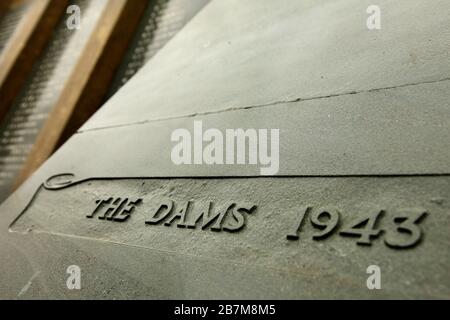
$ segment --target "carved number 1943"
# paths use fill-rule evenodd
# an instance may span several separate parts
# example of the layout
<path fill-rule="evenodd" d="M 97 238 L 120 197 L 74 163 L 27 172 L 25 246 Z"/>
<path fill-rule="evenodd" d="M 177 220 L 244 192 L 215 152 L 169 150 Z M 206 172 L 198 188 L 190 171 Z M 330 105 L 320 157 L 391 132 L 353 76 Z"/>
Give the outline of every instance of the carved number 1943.
<path fill-rule="evenodd" d="M 377 228 L 379 221 L 385 214 L 385 210 L 377 210 L 360 216 L 342 228 L 339 233 L 342 236 L 357 237 L 357 244 L 362 245 L 371 245 L 373 240 L 383 234 L 385 244 L 392 248 L 402 249 L 414 247 L 421 241 L 422 235 L 422 231 L 419 225 L 427 214 L 426 211 L 419 209 L 407 209 L 398 211 L 389 218 L 389 223 L 385 228 L 381 229 Z M 333 207 L 321 208 L 315 211 L 311 206 L 301 207 L 293 229 L 287 236 L 287 240 L 298 240 L 301 228 L 306 216 L 309 216 L 310 222 L 315 229 L 319 230 L 311 237 L 315 240 L 323 239 L 331 235 L 339 227 L 340 217 L 339 211 Z"/>

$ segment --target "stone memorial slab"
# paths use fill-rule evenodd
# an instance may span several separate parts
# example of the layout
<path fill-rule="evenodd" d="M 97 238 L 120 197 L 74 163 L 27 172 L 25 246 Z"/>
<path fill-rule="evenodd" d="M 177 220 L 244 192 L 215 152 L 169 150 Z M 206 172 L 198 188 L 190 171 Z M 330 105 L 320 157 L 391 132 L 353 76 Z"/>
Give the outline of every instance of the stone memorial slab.
<path fill-rule="evenodd" d="M 383 13 L 383 28 L 372 32 L 366 25 L 368 1 L 214 1 L 207 5 L 128 82 L 0 208 L 0 280 L 0 298 L 86 298 L 227 299 L 404 298 L 450 298 L 450 277 L 447 270 L 450 262 L 450 116 L 449 21 L 444 13 L 450 9 L 449 1 L 378 1 Z M 247 152 L 240 163 L 238 141 L 228 150 L 227 130 L 250 130 L 241 144 Z M 81 271 L 81 290 L 67 289 L 68 268 L 76 265 Z M 189 154 L 180 164 L 173 160 L 180 132 L 186 137 L 182 150 Z M 374 289 L 369 286 L 370 271 L 375 267 L 381 272 L 381 288 Z M 226 160 L 230 150 L 234 152 L 232 161 Z"/>

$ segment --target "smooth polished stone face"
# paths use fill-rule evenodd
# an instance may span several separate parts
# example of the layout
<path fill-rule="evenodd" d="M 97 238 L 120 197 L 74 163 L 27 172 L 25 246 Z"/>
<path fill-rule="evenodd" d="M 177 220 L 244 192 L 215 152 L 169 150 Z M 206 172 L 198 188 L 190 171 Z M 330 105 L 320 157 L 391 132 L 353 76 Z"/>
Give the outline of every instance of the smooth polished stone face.
<path fill-rule="evenodd" d="M 449 1 L 378 1 L 382 9 L 382 29 L 371 32 L 365 26 L 367 1 L 250 1 L 212 1 L 16 192 L 0 207 L 0 297 L 5 298 L 294 298 L 449 298 L 450 228 L 450 71 L 448 61 L 450 23 L 441 13 L 450 8 Z M 173 131 L 182 128 L 193 131 L 195 121 L 202 121 L 203 129 L 279 129 L 279 170 L 274 176 L 261 176 L 259 165 L 174 164 L 171 158 Z M 81 269 L 81 290 L 69 290 L 66 285 L 71 265 Z M 381 290 L 369 289 L 373 269 L 381 272 Z"/>

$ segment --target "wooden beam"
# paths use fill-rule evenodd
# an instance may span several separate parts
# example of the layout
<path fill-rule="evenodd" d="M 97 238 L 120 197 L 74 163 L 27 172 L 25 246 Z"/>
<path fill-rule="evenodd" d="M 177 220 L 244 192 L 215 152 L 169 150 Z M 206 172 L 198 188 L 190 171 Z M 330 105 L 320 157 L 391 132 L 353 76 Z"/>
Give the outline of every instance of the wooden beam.
<path fill-rule="evenodd" d="M 64 13 L 66 7 L 67 1 L 63 0 L 33 0 L 30 7 L 22 18 L 17 28 L 0 55 L 0 123 L 9 110 L 13 101 L 17 96 L 36 60 L 40 55 L 51 35 L 54 28 Z"/>
<path fill-rule="evenodd" d="M 125 53 L 148 3 L 148 0 L 110 0 L 83 52 L 73 72 L 69 78 L 60 96 L 42 129 L 25 164 L 16 181 L 14 190 L 43 163 L 56 149 L 60 145 L 80 127 L 101 105 L 118 67 Z"/>

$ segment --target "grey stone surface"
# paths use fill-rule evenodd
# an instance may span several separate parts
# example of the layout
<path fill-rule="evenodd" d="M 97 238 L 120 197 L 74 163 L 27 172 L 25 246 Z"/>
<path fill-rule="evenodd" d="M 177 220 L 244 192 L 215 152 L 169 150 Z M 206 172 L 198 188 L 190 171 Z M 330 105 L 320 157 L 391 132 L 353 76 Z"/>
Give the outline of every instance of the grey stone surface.
<path fill-rule="evenodd" d="M 106 246 L 116 246 L 116 250 L 124 252 L 140 247 L 142 255 L 137 262 L 132 254 L 124 263 L 115 265 L 116 254 L 102 256 L 106 263 L 118 269 L 124 278 L 136 278 L 140 283 L 138 288 L 148 285 L 155 286 L 154 290 L 136 293 L 130 292 L 131 297 L 160 298 L 164 297 L 179 298 L 239 298 L 248 297 L 292 298 L 397 297 L 422 298 L 449 298 L 447 265 L 450 260 L 448 230 L 450 226 L 448 193 L 450 181 L 447 177 L 366 177 L 354 178 L 342 177 L 338 178 L 300 178 L 160 179 L 90 180 L 58 190 L 41 189 L 34 200 L 23 214 L 10 228 L 16 245 L 28 238 L 61 237 L 78 246 L 80 242 L 102 242 Z M 358 246 L 355 239 L 341 237 L 336 231 L 324 240 L 313 240 L 312 236 L 318 232 L 306 219 L 299 233 L 299 241 L 289 241 L 286 236 L 296 227 L 296 218 L 304 205 L 309 205 L 317 209 L 335 207 L 341 212 L 341 222 L 338 229 L 342 229 L 358 216 L 382 208 L 387 211 L 377 226 L 387 234 L 374 240 L 371 247 Z M 211 212 L 220 210 L 232 200 L 239 205 L 257 206 L 252 213 L 245 215 L 246 225 L 238 232 L 215 231 L 210 228 L 201 229 L 202 221 L 194 228 L 179 228 L 182 219 L 174 221 L 170 226 L 145 224 L 153 215 L 162 200 L 175 200 L 174 212 L 183 207 L 188 200 L 192 200 L 186 221 L 190 222 L 209 200 L 215 204 Z M 423 233 L 422 243 L 410 250 L 392 249 L 382 243 L 389 231 L 390 220 L 400 208 L 422 208 L 429 213 L 420 226 Z M 86 218 L 97 206 L 95 200 L 110 196 L 143 200 L 125 223 L 98 219 L 103 213 L 99 212 L 91 219 Z M 379 265 L 383 273 L 383 290 L 377 294 L 366 288 L 366 267 L 374 264 Z M 84 295 L 95 296 L 98 284 L 85 281 Z M 217 265 L 225 265 L 229 270 L 224 272 L 217 278 Z M 85 256 L 67 260 L 86 265 Z M 156 260 L 154 255 L 168 256 L 169 262 Z M 234 223 L 232 216 L 226 216 L 223 226 Z M 105 298 L 116 296 L 118 292 L 100 295 Z M 174 267 L 171 276 L 162 270 Z M 446 200 L 440 204 L 432 201 L 442 197 Z M 114 279 L 108 285 L 121 287 Z M 407 241 L 409 236 L 405 234 L 399 237 Z M 52 291 L 59 283 L 48 288 Z M 142 270 L 135 274 L 134 268 Z"/>
<path fill-rule="evenodd" d="M 175 165 L 171 160 L 171 149 L 177 144 L 169 139 L 176 128 L 186 128 L 193 132 L 193 120 L 201 120 L 204 128 L 217 128 L 223 130 L 230 128 L 280 128 L 280 168 L 278 175 L 302 176 L 317 175 L 384 175 L 407 174 L 448 174 L 450 170 L 448 150 L 450 150 L 450 111 L 448 105 L 448 93 L 450 89 L 450 80 L 432 84 L 424 84 L 400 88 L 285 104 L 268 107 L 152 122 L 136 125 L 89 131 L 75 135 L 68 143 L 71 147 L 62 148 L 44 167 L 49 176 L 65 172 L 75 173 L 77 180 L 92 177 L 213 176 L 260 175 L 260 165 Z"/>
<path fill-rule="evenodd" d="M 376 1 L 382 11 L 382 29 L 378 31 L 369 31 L 366 26 L 366 9 L 374 1 L 364 0 L 331 1 L 327 0 L 291 1 L 251 0 L 243 3 L 239 0 L 213 1 L 202 11 L 170 42 L 88 122 L 83 126 L 82 130 L 224 110 L 272 104 L 278 102 L 327 96 L 446 79 L 450 78 L 450 28 L 447 14 L 450 10 L 450 3 L 445 0 L 424 1 L 420 0 Z M 123 109 L 125 104 L 127 108 L 126 114 Z"/>
<path fill-rule="evenodd" d="M 383 30 L 368 31 L 365 24 L 367 1 L 352 1 L 222 1 L 215 0 L 202 11 L 126 85 L 99 112 L 0 207 L 0 294 L 0 298 L 419 298 L 450 298 L 450 279 L 448 275 L 450 234 L 449 102 L 449 21 L 444 14 L 449 8 L 449 1 L 381 1 Z M 202 120 L 205 128 L 280 128 L 280 170 L 275 177 L 259 177 L 259 167 L 248 165 L 174 165 L 170 160 L 170 133 L 177 128 L 191 129 L 195 120 Z M 188 200 L 194 203 L 188 217 L 206 203 L 225 210 L 224 218 L 214 232 L 215 221 L 203 228 L 203 220 L 194 228 L 182 228 L 164 223 L 146 224 L 161 203 L 174 201 L 177 213 Z M 344 234 L 355 219 L 383 211 L 372 229 L 381 231 L 368 242 Z M 328 215 L 317 217 L 321 207 L 339 211 L 339 221 L 326 237 L 317 238 Z M 82 269 L 82 291 L 66 289 L 66 267 L 77 264 Z M 367 266 L 378 265 L 382 273 L 382 290 L 367 290 Z M 229 232 L 240 220 L 226 208 L 231 202 L 240 208 L 256 205 L 254 211 L 244 213 L 245 228 Z M 94 208 L 108 198 L 118 215 L 104 220 Z M 114 220 L 125 214 L 119 203 L 141 199 L 125 221 Z M 296 239 L 289 239 L 303 206 L 309 206 Z M 402 231 L 394 226 L 404 223 Z"/>

